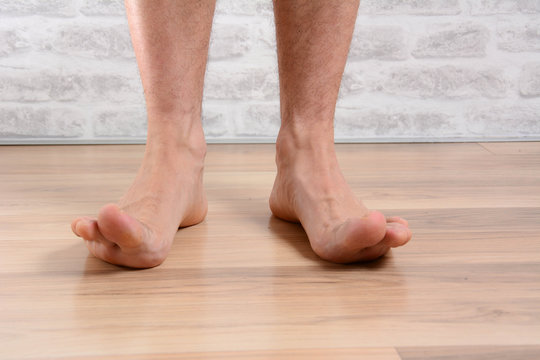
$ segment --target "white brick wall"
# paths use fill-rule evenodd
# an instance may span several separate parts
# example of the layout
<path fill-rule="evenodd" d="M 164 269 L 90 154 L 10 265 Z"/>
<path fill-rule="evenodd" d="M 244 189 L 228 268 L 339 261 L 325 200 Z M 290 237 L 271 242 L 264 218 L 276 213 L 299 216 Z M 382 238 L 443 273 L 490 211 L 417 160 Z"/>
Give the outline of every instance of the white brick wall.
<path fill-rule="evenodd" d="M 382 141 L 540 139 L 540 0 L 363 0 L 336 113 L 336 140 Z M 121 0 L 0 0 L 0 143 L 25 142 L 138 142 L 144 140 L 146 124 L 142 90 Z M 204 99 L 204 124 L 208 141 L 273 140 L 279 128 L 278 84 L 271 0 L 218 0 Z"/>

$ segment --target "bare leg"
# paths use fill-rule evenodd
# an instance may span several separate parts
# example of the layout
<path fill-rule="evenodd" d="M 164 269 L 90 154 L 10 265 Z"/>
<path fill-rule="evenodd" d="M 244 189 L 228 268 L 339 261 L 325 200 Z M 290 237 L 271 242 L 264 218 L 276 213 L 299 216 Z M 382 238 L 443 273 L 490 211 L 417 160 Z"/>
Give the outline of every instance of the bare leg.
<path fill-rule="evenodd" d="M 131 34 L 145 92 L 148 117 L 148 133 L 147 144 L 142 164 L 132 185 L 118 204 L 108 204 L 103 207 L 96 218 L 84 217 L 73 220 L 72 227 L 74 233 L 84 239 L 91 253 L 110 263 L 141 268 L 159 265 L 167 256 L 178 228 L 197 224 L 203 220 L 208 210 L 202 182 L 203 166 L 206 148 L 201 121 L 201 108 L 203 85 L 215 0 L 155 0 L 149 1 L 125 0 Z"/>
<path fill-rule="evenodd" d="M 300 0 L 294 1 L 274 0 L 274 10 L 276 22 L 280 84 L 281 115 L 282 123 L 277 142 L 277 153 L 276 160 L 278 172 L 270 199 L 271 210 L 276 216 L 289 221 L 298 221 L 303 225 L 314 251 L 322 258 L 341 263 L 375 259 L 387 253 L 390 248 L 403 245 L 412 238 L 406 220 L 396 217 L 386 219 L 380 212 L 368 210 L 355 196 L 346 182 L 339 168 L 334 149 L 333 124 L 336 101 L 358 10 L 359 1 L 323 0 Z"/>

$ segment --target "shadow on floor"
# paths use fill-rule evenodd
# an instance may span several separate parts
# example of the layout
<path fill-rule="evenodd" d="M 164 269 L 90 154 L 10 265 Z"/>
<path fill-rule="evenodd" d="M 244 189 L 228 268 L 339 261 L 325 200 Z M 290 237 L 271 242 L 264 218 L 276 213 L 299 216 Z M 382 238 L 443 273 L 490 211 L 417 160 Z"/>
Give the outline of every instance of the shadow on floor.
<path fill-rule="evenodd" d="M 337 264 L 329 262 L 318 257 L 313 251 L 311 247 L 307 236 L 304 230 L 300 224 L 288 222 L 271 215 L 268 222 L 268 228 L 274 235 L 292 247 L 305 258 L 311 260 L 323 268 L 330 271 L 348 271 L 357 269 L 372 270 L 377 270 L 383 268 L 387 268 L 393 264 L 392 259 L 391 252 L 385 256 L 379 259 L 373 261 L 367 262 L 347 264 Z"/>

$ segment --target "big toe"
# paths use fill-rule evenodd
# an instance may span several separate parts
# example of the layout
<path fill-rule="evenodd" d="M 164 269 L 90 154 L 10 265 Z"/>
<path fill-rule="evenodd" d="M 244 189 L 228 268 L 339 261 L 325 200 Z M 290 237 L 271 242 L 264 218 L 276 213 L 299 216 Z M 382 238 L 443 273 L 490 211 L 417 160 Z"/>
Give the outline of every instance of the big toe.
<path fill-rule="evenodd" d="M 140 246 L 144 239 L 145 230 L 143 225 L 136 219 L 124 212 L 115 204 L 108 204 L 101 209 L 98 215 L 98 223 L 99 229 L 104 236 L 104 237 L 122 247 L 127 247 L 131 248 Z"/>
<path fill-rule="evenodd" d="M 342 243 L 347 249 L 352 251 L 373 246 L 380 242 L 385 235 L 385 228 L 386 220 L 383 214 L 377 211 L 372 211 L 367 216 L 360 218 L 354 218 L 350 219 L 340 226 L 336 233 L 336 238 L 337 242 Z"/>
<path fill-rule="evenodd" d="M 372 211 L 369 215 L 361 218 L 352 218 L 337 227 L 334 232 L 334 240 L 327 239 L 323 245 L 314 247 L 318 255 L 327 260 L 338 263 L 345 263 L 354 262 L 359 260 L 359 254 L 362 254 L 364 249 L 372 247 L 380 243 L 385 236 L 386 230 L 386 219 L 382 214 L 376 211 Z"/>

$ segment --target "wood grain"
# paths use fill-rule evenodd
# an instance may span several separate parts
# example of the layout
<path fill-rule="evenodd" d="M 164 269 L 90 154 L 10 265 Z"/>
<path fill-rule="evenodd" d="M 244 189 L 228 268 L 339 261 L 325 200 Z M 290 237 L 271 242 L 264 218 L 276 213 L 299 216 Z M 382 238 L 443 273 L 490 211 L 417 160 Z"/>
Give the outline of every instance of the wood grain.
<path fill-rule="evenodd" d="M 273 145 L 209 145 L 205 179 L 210 209 L 207 219 L 200 225 L 180 230 L 168 259 L 159 268 L 137 271 L 109 265 L 89 256 L 82 242 L 72 234 L 69 225 L 73 216 L 95 214 L 102 204 L 118 199 L 132 180 L 143 152 L 143 146 L 2 146 L 0 150 L 0 359 L 72 359 L 213 359 L 217 358 L 262 359 L 395 359 L 514 358 L 532 358 L 540 353 L 540 160 L 539 143 L 463 144 L 345 144 L 337 146 L 344 173 L 354 190 L 370 207 L 408 218 L 415 235 L 411 243 L 377 262 L 344 266 L 327 263 L 313 255 L 301 226 L 272 218 L 267 202 L 275 173 Z"/>
<path fill-rule="evenodd" d="M 493 346 L 478 346 L 462 347 L 458 346 L 450 347 L 437 347 L 399 348 L 399 352 L 402 360 L 421 360 L 425 359 L 438 360 L 459 360 L 464 359 L 487 360 L 536 360 L 540 358 L 540 346 L 501 346 L 495 345 Z"/>

